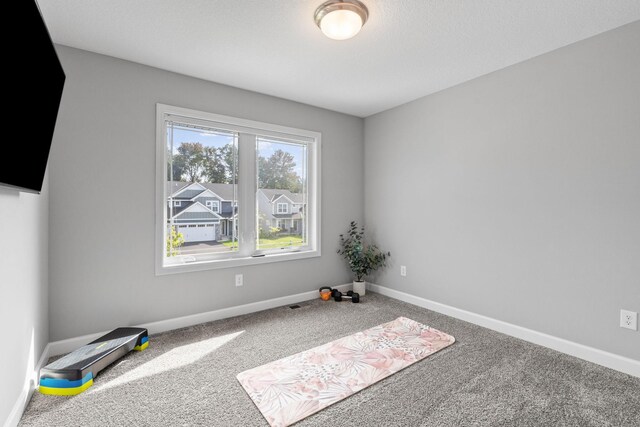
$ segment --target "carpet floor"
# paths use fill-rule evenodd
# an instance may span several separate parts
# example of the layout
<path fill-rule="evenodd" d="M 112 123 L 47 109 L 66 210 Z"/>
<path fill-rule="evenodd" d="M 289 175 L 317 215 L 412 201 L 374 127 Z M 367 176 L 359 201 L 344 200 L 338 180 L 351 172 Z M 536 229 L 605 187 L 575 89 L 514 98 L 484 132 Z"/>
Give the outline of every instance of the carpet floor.
<path fill-rule="evenodd" d="M 455 344 L 299 422 L 298 426 L 640 426 L 640 379 L 406 303 L 368 292 L 360 304 L 313 301 L 300 303 L 300 309 L 282 307 L 151 336 L 149 348 L 142 352 L 133 352 L 100 373 L 89 390 L 74 397 L 45 396 L 35 392 L 20 422 L 21 426 L 262 426 L 268 425 L 236 379 L 238 373 L 403 316 L 455 336 Z"/>

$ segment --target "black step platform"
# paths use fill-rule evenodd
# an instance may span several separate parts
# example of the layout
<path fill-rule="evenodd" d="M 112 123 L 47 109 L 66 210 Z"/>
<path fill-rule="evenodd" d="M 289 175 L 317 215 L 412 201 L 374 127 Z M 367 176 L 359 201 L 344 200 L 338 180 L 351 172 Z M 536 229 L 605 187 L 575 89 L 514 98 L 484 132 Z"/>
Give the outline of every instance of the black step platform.
<path fill-rule="evenodd" d="M 133 350 L 143 351 L 148 345 L 148 332 L 145 328 L 123 327 L 114 330 L 92 342 L 43 367 L 40 371 L 40 384 L 39 391 L 44 394 L 59 395 L 75 395 L 84 391 L 93 384 L 93 380 L 99 372 L 109 365 Z"/>

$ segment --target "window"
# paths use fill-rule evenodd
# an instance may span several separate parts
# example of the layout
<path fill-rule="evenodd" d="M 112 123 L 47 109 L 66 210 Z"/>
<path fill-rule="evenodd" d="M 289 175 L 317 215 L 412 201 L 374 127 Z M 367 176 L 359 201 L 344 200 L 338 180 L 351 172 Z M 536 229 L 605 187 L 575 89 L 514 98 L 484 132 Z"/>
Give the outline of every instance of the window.
<path fill-rule="evenodd" d="M 277 213 L 280 214 L 287 214 L 288 212 L 288 204 L 286 203 L 277 203 Z"/>
<path fill-rule="evenodd" d="M 319 174 L 320 133 L 286 127 L 157 104 L 157 218 L 156 273 L 162 274 L 229 267 L 306 258 L 320 255 L 320 221 Z M 186 232 L 183 223 L 212 223 L 219 224 L 213 232 Z M 177 197 L 191 201 L 214 195 L 222 200 L 206 200 L 205 204 L 188 202 L 178 210 L 174 210 L 175 203 L 165 203 Z M 289 213 L 297 224 L 295 228 L 283 226 L 291 225 L 276 216 Z M 290 203 L 301 208 L 290 213 Z M 210 244 L 188 245 L 192 242 L 206 242 Z M 276 212 L 271 208 L 276 202 Z"/>
<path fill-rule="evenodd" d="M 219 211 L 220 202 L 216 200 L 207 200 L 206 202 L 206 206 L 213 211 L 213 212 L 218 213 Z"/>
<path fill-rule="evenodd" d="M 173 206 L 176 207 L 181 207 L 181 201 L 177 200 L 173 202 Z"/>

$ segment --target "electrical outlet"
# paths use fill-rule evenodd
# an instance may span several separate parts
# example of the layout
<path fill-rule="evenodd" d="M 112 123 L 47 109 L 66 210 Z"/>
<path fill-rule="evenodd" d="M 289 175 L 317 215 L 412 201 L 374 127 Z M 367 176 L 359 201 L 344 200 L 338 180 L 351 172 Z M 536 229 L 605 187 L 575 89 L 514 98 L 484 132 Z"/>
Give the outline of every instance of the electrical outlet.
<path fill-rule="evenodd" d="M 235 286 L 238 287 L 243 286 L 243 275 L 241 274 L 236 274 L 235 277 Z"/>
<path fill-rule="evenodd" d="M 400 274 L 401 276 L 405 276 L 407 275 L 406 266 L 400 266 Z"/>
<path fill-rule="evenodd" d="M 629 329 L 633 330 L 637 330 L 637 321 L 638 313 L 636 312 L 625 310 L 620 310 L 620 327 Z"/>

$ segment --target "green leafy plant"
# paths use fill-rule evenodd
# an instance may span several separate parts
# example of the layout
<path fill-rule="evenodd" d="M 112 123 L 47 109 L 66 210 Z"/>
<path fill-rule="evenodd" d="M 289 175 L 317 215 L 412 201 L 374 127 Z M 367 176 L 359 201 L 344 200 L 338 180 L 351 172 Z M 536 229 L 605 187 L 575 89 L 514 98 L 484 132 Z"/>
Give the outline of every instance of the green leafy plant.
<path fill-rule="evenodd" d="M 179 254 L 179 249 L 184 243 L 184 237 L 182 233 L 176 231 L 175 226 L 172 226 L 169 235 L 167 236 L 166 247 L 166 257 L 171 257 Z"/>
<path fill-rule="evenodd" d="M 367 245 L 365 242 L 365 226 L 359 227 L 355 221 L 351 221 L 348 233 L 340 235 L 340 242 L 341 248 L 337 250 L 338 254 L 342 255 L 348 264 L 357 281 L 361 281 L 370 273 L 386 265 L 386 259 L 391 256 L 390 252 L 382 252 L 376 245 L 372 244 Z"/>
<path fill-rule="evenodd" d="M 268 229 L 262 228 L 262 226 L 259 230 L 259 238 L 262 239 L 275 239 L 281 231 L 281 229 L 277 227 L 273 227 L 269 226 Z"/>

